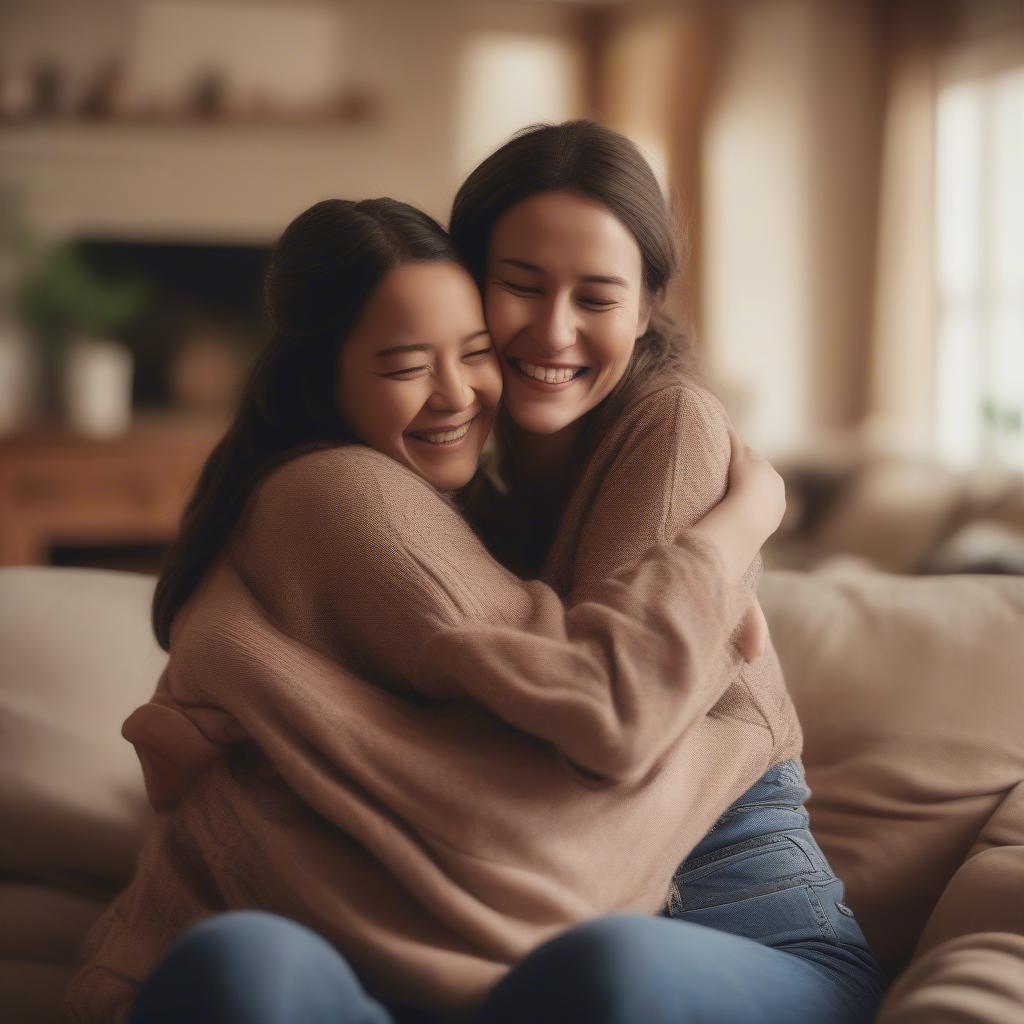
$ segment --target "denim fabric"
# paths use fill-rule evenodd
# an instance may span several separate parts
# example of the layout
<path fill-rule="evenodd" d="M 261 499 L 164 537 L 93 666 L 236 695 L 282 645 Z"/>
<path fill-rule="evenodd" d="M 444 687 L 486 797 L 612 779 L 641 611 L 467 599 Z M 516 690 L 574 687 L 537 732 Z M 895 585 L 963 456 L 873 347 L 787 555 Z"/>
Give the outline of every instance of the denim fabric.
<path fill-rule="evenodd" d="M 535 950 L 503 978 L 488 997 L 475 1024 L 555 1024 L 574 1021 L 610 1024 L 865 1024 L 874 1018 L 885 988 L 881 972 L 845 899 L 843 887 L 810 833 L 805 802 L 810 794 L 799 759 L 776 764 L 726 811 L 673 875 L 667 906 L 660 916 L 621 915 L 601 918 L 570 930 Z"/>
<path fill-rule="evenodd" d="M 208 918 L 189 928 L 175 941 L 139 987 L 127 1024 L 356 1024 L 393 1024 L 392 1015 L 365 992 L 352 969 L 328 942 L 303 924 L 264 911 L 231 911 Z"/>
<path fill-rule="evenodd" d="M 674 874 L 663 916 L 744 937 L 816 964 L 856 1001 L 873 1005 L 880 1001 L 886 983 L 851 908 L 844 901 L 844 889 L 810 831 L 806 801 L 810 794 L 800 759 L 791 759 L 771 767 L 757 783 L 729 807 Z"/>

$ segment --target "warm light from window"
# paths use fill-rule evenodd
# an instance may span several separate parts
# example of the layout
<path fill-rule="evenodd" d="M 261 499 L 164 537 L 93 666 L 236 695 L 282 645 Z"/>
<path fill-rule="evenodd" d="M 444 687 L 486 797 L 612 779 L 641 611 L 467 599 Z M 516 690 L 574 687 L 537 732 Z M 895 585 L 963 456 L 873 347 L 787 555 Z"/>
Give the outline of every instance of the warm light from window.
<path fill-rule="evenodd" d="M 481 33 L 472 39 L 464 55 L 459 77 L 460 106 L 458 152 L 459 176 L 464 176 L 482 159 L 505 141 L 516 131 L 532 123 L 545 122 L 556 123 L 579 115 L 579 74 L 575 50 L 566 42 L 546 37 L 496 33 Z"/>
<path fill-rule="evenodd" d="M 938 332 L 936 387 L 936 436 L 939 452 L 952 463 L 967 465 L 980 462 L 1024 468 L 1024 68 L 976 81 L 951 85 L 940 92 L 937 113 L 936 157 Z"/>

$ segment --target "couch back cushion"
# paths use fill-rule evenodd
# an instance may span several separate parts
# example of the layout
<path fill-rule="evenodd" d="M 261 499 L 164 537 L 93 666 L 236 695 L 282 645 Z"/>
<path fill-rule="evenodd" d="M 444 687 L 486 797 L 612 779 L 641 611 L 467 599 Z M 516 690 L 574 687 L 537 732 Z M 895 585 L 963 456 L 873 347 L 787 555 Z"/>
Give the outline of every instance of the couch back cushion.
<path fill-rule="evenodd" d="M 834 576 L 777 572 L 766 574 L 761 587 L 762 601 L 805 733 L 805 765 L 813 794 L 809 805 L 813 832 L 846 886 L 848 898 L 877 954 L 892 969 L 908 960 L 935 904 L 1024 772 L 1024 578 L 974 576 L 913 578 L 861 572 Z M 1024 835 L 999 835 L 1001 845 L 1024 844 Z"/>
<path fill-rule="evenodd" d="M 151 820 L 135 749 L 119 736 L 122 719 L 152 694 L 166 657 L 154 640 L 147 618 L 155 580 L 142 575 L 79 569 L 7 568 L 0 570 L 0 819 L 4 824 L 0 846 L 0 875 L 11 879 L 52 884 L 85 895 L 101 895 L 123 885 L 131 873 L 142 837 Z"/>

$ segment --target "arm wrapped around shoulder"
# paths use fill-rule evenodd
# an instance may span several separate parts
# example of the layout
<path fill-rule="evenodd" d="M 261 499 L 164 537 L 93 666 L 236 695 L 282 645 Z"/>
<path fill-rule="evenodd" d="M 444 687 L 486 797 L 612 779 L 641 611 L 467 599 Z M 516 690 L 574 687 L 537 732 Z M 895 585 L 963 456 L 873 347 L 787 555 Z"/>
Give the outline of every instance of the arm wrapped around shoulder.
<path fill-rule="evenodd" d="M 692 722 L 702 718 L 722 694 L 716 679 L 735 673 L 739 657 L 726 642 L 748 602 L 744 588 L 724 577 L 716 549 L 689 531 L 674 541 L 653 546 L 637 565 L 605 581 L 600 593 L 566 608 L 555 593 L 539 582 L 523 584 L 534 596 L 531 618 L 515 626 L 468 622 L 440 633 L 425 645 L 417 685 L 436 697 L 470 696 L 523 730 L 552 742 L 573 765 L 609 780 L 630 782 L 643 777 Z"/>

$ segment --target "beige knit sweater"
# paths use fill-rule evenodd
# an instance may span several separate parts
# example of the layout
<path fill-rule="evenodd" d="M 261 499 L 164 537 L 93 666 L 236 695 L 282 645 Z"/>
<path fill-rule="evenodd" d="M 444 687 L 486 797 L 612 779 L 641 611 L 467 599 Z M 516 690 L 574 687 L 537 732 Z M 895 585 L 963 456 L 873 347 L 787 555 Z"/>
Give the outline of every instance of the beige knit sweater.
<path fill-rule="evenodd" d="M 730 455 L 724 415 L 710 395 L 676 384 L 645 398 L 622 417 L 592 457 L 570 502 L 542 581 L 524 582 L 495 562 L 451 504 L 402 465 L 359 445 L 294 458 L 261 483 L 231 543 L 174 621 L 170 658 L 150 709 L 166 719 L 169 743 L 191 728 L 197 760 L 224 738 L 252 737 L 213 759 L 177 804 L 159 815 L 130 883 L 89 933 L 65 1004 L 72 1022 L 123 1021 L 137 985 L 178 932 L 219 910 L 260 907 L 303 921 L 335 944 L 377 998 L 459 1017 L 470 1011 L 506 970 L 532 948 L 575 923 L 613 911 L 658 912 L 674 870 L 727 806 L 777 761 L 800 754 L 800 731 L 773 651 L 745 667 L 728 641 L 750 597 L 744 587 L 725 583 L 716 550 L 684 529 L 724 494 Z M 160 741 L 142 752 L 149 782 L 159 776 Z"/>

